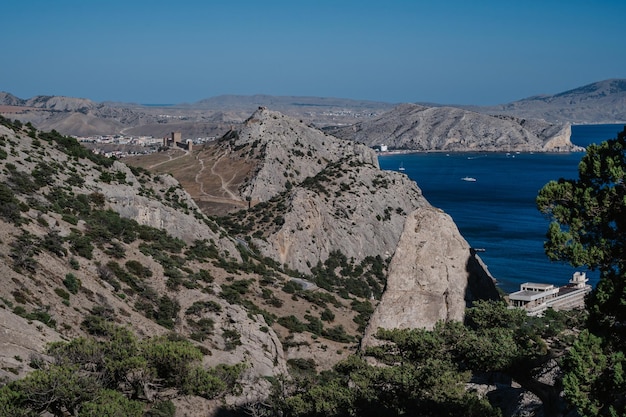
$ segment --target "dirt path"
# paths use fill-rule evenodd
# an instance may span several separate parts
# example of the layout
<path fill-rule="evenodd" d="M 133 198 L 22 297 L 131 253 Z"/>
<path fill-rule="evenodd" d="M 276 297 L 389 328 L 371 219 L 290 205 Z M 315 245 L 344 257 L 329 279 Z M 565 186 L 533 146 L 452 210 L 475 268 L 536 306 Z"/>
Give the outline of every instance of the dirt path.
<path fill-rule="evenodd" d="M 225 192 L 229 197 L 225 197 L 212 195 L 204 191 L 204 184 L 200 179 L 200 177 L 206 168 L 206 166 L 203 159 L 199 158 L 199 153 L 196 158 L 201 166 L 201 169 L 195 174 L 195 181 L 199 186 L 201 196 L 198 198 L 203 201 L 210 201 L 212 202 L 230 204 L 244 207 L 248 204 L 243 201 L 235 194 L 231 191 L 228 187 L 236 175 L 234 174 L 230 181 L 224 181 L 224 178 L 214 170 L 216 166 L 222 158 L 226 156 L 226 154 L 221 155 L 214 163 L 211 167 L 211 174 L 218 177 L 221 183 L 221 190 Z"/>
<path fill-rule="evenodd" d="M 240 201 L 240 198 L 236 195 L 230 191 L 228 187 L 234 178 L 235 177 L 234 173 L 233 176 L 229 181 L 225 181 L 221 174 L 215 171 L 215 168 L 220 161 L 220 160 L 226 156 L 226 154 L 223 154 L 215 161 L 211 168 L 211 173 L 216 176 L 220 178 L 221 184 L 221 189 L 229 195 L 233 200 Z"/>
<path fill-rule="evenodd" d="M 181 155 L 176 157 L 172 157 L 171 153 L 168 153 L 167 155 L 169 159 L 165 161 L 164 161 L 148 166 L 148 169 L 153 169 L 156 167 L 184 157 L 189 155 L 189 151 L 188 150 L 184 150 L 184 154 Z"/>

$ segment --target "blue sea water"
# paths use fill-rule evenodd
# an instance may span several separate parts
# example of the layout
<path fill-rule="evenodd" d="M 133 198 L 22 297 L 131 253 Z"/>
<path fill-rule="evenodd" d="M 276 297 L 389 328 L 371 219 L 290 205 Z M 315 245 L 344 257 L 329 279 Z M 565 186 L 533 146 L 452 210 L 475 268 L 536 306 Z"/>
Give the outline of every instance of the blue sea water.
<path fill-rule="evenodd" d="M 472 247 L 486 249 L 480 255 L 501 288 L 507 292 L 517 291 L 520 284 L 529 281 L 551 283 L 557 285 L 565 285 L 576 270 L 586 271 L 592 285 L 598 282 L 598 273 L 580 268 L 576 269 L 565 263 L 549 261 L 542 248 L 550 221 L 536 209 L 535 200 L 538 192 L 547 182 L 561 178 L 577 179 L 577 167 L 584 152 L 567 153 L 432 153 L 394 154 L 379 157 L 379 165 L 386 170 L 397 170 L 401 164 L 405 169 L 404 173 L 416 182 L 429 202 L 452 216 L 461 233 Z M 621 125 L 573 125 L 571 139 L 574 144 L 585 147 L 591 144 L 614 138 L 625 126 Z M 464 177 L 476 178 L 475 182 L 463 181 Z"/>

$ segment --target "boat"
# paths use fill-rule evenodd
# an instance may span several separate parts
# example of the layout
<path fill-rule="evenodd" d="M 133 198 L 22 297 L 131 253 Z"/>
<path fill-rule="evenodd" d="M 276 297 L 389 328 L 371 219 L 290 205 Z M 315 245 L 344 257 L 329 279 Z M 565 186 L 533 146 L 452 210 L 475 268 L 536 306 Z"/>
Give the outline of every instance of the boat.
<path fill-rule="evenodd" d="M 477 181 L 476 178 L 470 177 L 465 177 L 461 178 L 461 180 L 469 182 L 475 182 Z"/>
<path fill-rule="evenodd" d="M 404 169 L 403 164 L 402 161 L 398 169 L 400 171 L 405 171 L 405 167 Z"/>

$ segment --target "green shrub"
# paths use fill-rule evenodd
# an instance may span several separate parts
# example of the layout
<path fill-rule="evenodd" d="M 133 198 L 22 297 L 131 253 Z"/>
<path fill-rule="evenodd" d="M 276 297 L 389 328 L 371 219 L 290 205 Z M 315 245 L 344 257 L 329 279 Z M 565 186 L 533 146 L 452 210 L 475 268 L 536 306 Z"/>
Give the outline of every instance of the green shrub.
<path fill-rule="evenodd" d="M 67 255 L 67 250 L 63 246 L 64 242 L 64 238 L 59 235 L 58 231 L 54 230 L 50 230 L 44 237 L 41 243 L 42 247 L 51 253 L 55 254 L 56 256 L 63 257 Z"/>
<path fill-rule="evenodd" d="M 87 259 L 92 259 L 93 253 L 94 248 L 89 237 L 83 235 L 80 231 L 76 229 L 72 229 L 71 233 L 67 239 L 70 244 L 70 248 L 74 254 L 81 256 Z"/>
<path fill-rule="evenodd" d="M 189 324 L 194 329 L 190 337 L 194 340 L 199 341 L 204 341 L 209 335 L 213 334 L 214 328 L 214 321 L 209 318 L 202 318 L 197 321 L 189 320 Z"/>
<path fill-rule="evenodd" d="M 285 292 L 289 294 L 293 294 L 297 292 L 302 290 L 302 287 L 297 283 L 291 280 L 289 280 L 283 285 L 282 290 Z"/>
<path fill-rule="evenodd" d="M 130 260 L 125 263 L 126 269 L 133 274 L 140 278 L 147 278 L 152 276 L 153 274 L 149 268 L 145 267 L 139 262 L 135 260 Z"/>
<path fill-rule="evenodd" d="M 93 400 L 84 402 L 80 408 L 79 417 L 116 417 L 120 416 L 129 417 L 142 417 L 144 407 L 141 402 L 129 399 L 121 393 L 117 391 L 105 389 L 100 391 L 95 395 Z"/>
<path fill-rule="evenodd" d="M 250 280 L 238 280 L 230 284 L 222 284 L 220 296 L 226 300 L 231 304 L 241 304 L 242 300 L 241 296 L 247 293 L 249 289 L 251 282 Z"/>
<path fill-rule="evenodd" d="M 36 320 L 41 322 L 47 326 L 51 328 L 56 328 L 56 322 L 47 311 L 47 308 L 35 310 L 29 313 L 22 306 L 18 306 L 13 309 L 13 313 L 22 317 L 28 320 Z"/>
<path fill-rule="evenodd" d="M 191 365 L 196 362 L 201 360 L 203 355 L 199 349 L 186 340 L 170 340 L 164 336 L 147 340 L 141 344 L 141 352 L 151 366 L 155 369 L 157 377 L 161 379 L 166 385 L 176 387 L 181 387 L 184 383 L 187 374 L 191 369 Z"/>
<path fill-rule="evenodd" d="M 95 241 L 99 243 L 108 242 L 115 238 L 127 243 L 131 243 L 138 237 L 139 225 L 136 221 L 122 217 L 116 212 L 112 210 L 95 210 L 89 215 L 88 222 L 88 235 Z"/>
<path fill-rule="evenodd" d="M 69 291 L 73 294 L 77 294 L 77 293 L 81 286 L 81 282 L 80 281 L 75 275 L 71 273 L 67 273 L 63 282 L 63 283 L 68 290 Z"/>
<path fill-rule="evenodd" d="M 0 217 L 7 221 L 16 225 L 20 225 L 22 222 L 19 205 L 20 201 L 16 198 L 13 192 L 9 187 L 2 183 L 0 183 Z"/>
<path fill-rule="evenodd" d="M 321 320 L 325 321 L 330 322 L 334 321 L 335 317 L 335 314 L 327 308 L 325 309 L 324 309 L 320 316 Z"/>
<path fill-rule="evenodd" d="M 78 260 L 76 258 L 72 257 L 71 257 L 69 261 L 70 267 L 75 270 L 79 270 L 80 268 L 80 264 Z"/>
<path fill-rule="evenodd" d="M 222 338 L 224 339 L 225 347 L 226 352 L 227 351 L 233 350 L 238 346 L 242 344 L 240 340 L 241 336 L 239 332 L 233 329 L 223 329 L 222 334 Z"/>
<path fill-rule="evenodd" d="M 37 261 L 32 257 L 40 253 L 40 248 L 41 242 L 39 238 L 27 231 L 22 230 L 22 234 L 16 238 L 16 240 L 10 243 L 11 250 L 10 252 L 10 256 L 13 260 L 13 268 L 17 271 L 35 272 L 37 265 Z"/>
<path fill-rule="evenodd" d="M 306 314 L 304 317 L 308 322 L 306 326 L 307 330 L 312 333 L 317 335 L 321 335 L 323 331 L 323 326 L 322 321 L 318 318 L 314 316 Z"/>
<path fill-rule="evenodd" d="M 352 320 L 359 325 L 359 330 L 360 332 L 364 331 L 370 318 L 374 311 L 373 305 L 367 300 L 361 302 L 357 300 L 353 300 L 351 304 L 353 311 L 360 313 Z"/>
<path fill-rule="evenodd" d="M 307 330 L 307 326 L 296 317 L 292 315 L 288 316 L 284 316 L 277 319 L 277 323 L 288 329 L 291 333 L 300 333 Z"/>
<path fill-rule="evenodd" d="M 158 303 L 158 307 L 155 314 L 155 321 L 159 324 L 169 329 L 173 328 L 178 314 L 180 310 L 180 305 L 177 300 L 171 298 L 165 295 L 159 299 Z"/>
<path fill-rule="evenodd" d="M 177 268 L 164 268 L 164 274 L 167 278 L 166 284 L 168 288 L 173 290 L 177 290 L 183 282 L 184 277 L 181 271 Z"/>
<path fill-rule="evenodd" d="M 165 400 L 154 403 L 150 409 L 144 413 L 144 417 L 175 417 L 176 408 L 174 404 L 173 404 L 171 400 Z"/>
<path fill-rule="evenodd" d="M 70 296 L 70 295 L 68 292 L 61 288 L 55 288 L 54 292 L 60 297 L 64 299 L 65 300 L 69 300 Z"/>
<path fill-rule="evenodd" d="M 222 308 L 220 304 L 212 300 L 207 301 L 197 301 L 192 304 L 185 312 L 185 314 L 190 315 L 200 315 L 205 312 L 220 312 Z"/>
<path fill-rule="evenodd" d="M 342 325 L 339 325 L 332 328 L 323 331 L 322 336 L 330 340 L 342 343 L 349 343 L 354 341 L 354 337 L 347 334 L 344 329 Z"/>
<path fill-rule="evenodd" d="M 287 360 L 287 364 L 292 372 L 299 374 L 315 374 L 316 368 L 316 364 L 314 359 L 310 358 L 304 359 L 306 358 L 293 358 Z"/>

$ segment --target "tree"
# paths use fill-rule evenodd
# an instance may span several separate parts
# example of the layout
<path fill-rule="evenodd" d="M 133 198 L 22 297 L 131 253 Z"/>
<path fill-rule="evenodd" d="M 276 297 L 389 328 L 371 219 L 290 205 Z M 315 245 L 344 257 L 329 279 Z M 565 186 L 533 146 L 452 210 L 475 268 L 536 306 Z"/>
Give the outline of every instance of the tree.
<path fill-rule="evenodd" d="M 549 227 L 545 249 L 550 259 L 566 261 L 575 266 L 585 265 L 600 272 L 600 280 L 589 301 L 590 321 L 593 330 L 616 339 L 618 343 L 626 340 L 626 186 L 624 182 L 626 170 L 626 128 L 618 134 L 617 138 L 589 146 L 579 165 L 579 179 L 551 181 L 540 190 L 537 199 L 537 205 L 540 211 L 550 216 L 553 220 Z"/>
<path fill-rule="evenodd" d="M 537 199 L 538 209 L 552 218 L 544 247 L 550 259 L 566 261 L 575 266 L 585 266 L 600 272 L 600 281 L 586 301 L 589 312 L 588 331 L 583 331 L 563 361 L 563 382 L 566 399 L 575 406 L 582 416 L 626 415 L 626 393 L 624 348 L 626 340 L 626 186 L 624 182 L 626 171 L 626 127 L 615 138 L 589 147 L 578 168 L 579 179 L 551 181 L 540 190 Z"/>
<path fill-rule="evenodd" d="M 565 395 L 568 399 L 579 411 L 583 416 L 614 415 L 624 415 L 624 393 L 626 389 L 626 376 L 624 372 L 626 361 L 623 352 L 608 352 L 603 347 L 602 339 L 584 330 L 563 361 L 563 369 L 565 373 L 563 381 Z"/>

